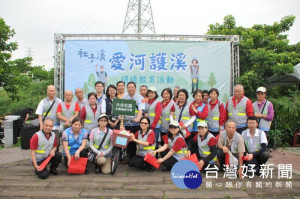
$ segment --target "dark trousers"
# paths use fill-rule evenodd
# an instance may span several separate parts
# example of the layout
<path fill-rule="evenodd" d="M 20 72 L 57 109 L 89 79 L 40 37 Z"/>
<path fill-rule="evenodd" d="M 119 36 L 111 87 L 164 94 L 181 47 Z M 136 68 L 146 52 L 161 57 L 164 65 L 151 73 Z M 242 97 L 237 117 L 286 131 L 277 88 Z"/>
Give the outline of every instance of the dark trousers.
<path fill-rule="evenodd" d="M 247 167 L 249 164 L 253 164 L 255 165 L 254 170 L 255 168 L 256 173 L 258 173 L 260 168 L 260 165 L 262 165 L 266 163 L 270 157 L 270 155 L 268 151 L 263 151 L 258 157 L 254 158 L 250 161 L 244 161 L 243 164 L 245 164 Z"/>
<path fill-rule="evenodd" d="M 83 149 L 80 153 L 80 157 L 84 157 L 87 158 L 87 153 L 85 149 Z M 68 160 L 67 156 L 64 156 L 64 164 L 67 169 L 68 167 Z M 74 156 L 74 154 L 70 155 L 73 156 Z"/>
<path fill-rule="evenodd" d="M 168 170 L 172 170 L 171 169 L 178 160 L 172 156 L 163 162 L 162 163 Z M 170 151 L 168 150 L 165 151 L 161 153 L 161 157 L 163 157 Z"/>
<path fill-rule="evenodd" d="M 146 164 L 147 164 L 144 160 L 144 158 L 145 157 L 136 155 L 134 156 L 128 161 L 128 165 L 131 167 L 134 167 L 142 169 L 146 169 Z"/>
<path fill-rule="evenodd" d="M 60 152 L 56 151 L 55 154 L 55 156 L 51 158 L 51 159 L 48 164 L 50 164 L 51 162 L 50 169 L 50 170 L 55 169 L 57 168 L 61 160 L 62 156 L 62 154 Z M 37 174 L 40 179 L 46 179 L 49 175 L 49 171 L 48 173 L 47 165 L 42 171 L 38 171 L 35 169 L 36 174 Z M 38 166 L 42 164 L 45 159 L 38 161 L 37 164 Z"/>
<path fill-rule="evenodd" d="M 242 134 L 243 131 L 247 129 L 247 127 L 243 127 L 241 128 L 237 128 L 236 131 L 240 134 Z"/>
<path fill-rule="evenodd" d="M 136 154 L 136 149 L 137 151 L 136 143 L 131 141 L 128 143 L 127 150 L 127 155 L 130 160 L 133 156 L 137 155 Z M 129 130 L 129 131 L 134 134 L 141 128 L 138 126 L 127 126 L 126 125 L 125 130 Z"/>

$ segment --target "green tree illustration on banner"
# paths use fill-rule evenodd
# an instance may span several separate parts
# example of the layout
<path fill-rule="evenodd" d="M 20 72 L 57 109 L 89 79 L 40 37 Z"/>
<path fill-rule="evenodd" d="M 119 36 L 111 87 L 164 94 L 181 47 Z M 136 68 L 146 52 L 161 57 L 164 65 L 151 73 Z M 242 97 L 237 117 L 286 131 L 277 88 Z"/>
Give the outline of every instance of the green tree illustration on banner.
<path fill-rule="evenodd" d="M 217 84 L 217 81 L 213 72 L 211 72 L 209 77 L 208 82 L 207 82 L 211 89 L 212 88 Z"/>

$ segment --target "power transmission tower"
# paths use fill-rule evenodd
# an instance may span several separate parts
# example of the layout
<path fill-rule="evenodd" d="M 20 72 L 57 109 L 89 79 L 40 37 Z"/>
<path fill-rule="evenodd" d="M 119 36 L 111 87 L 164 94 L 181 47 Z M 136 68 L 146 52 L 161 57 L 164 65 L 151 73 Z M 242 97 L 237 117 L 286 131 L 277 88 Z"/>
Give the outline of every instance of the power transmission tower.
<path fill-rule="evenodd" d="M 155 35 L 155 28 L 154 23 L 151 6 L 150 0 L 129 0 L 125 19 L 122 32 L 124 35 L 125 31 L 129 31 L 132 29 L 135 33 L 140 34 L 145 31 L 150 30 L 152 34 L 153 32 Z"/>
<path fill-rule="evenodd" d="M 28 57 L 33 57 L 33 52 L 31 47 L 27 47 L 26 49 L 27 49 L 25 53 L 25 56 Z"/>

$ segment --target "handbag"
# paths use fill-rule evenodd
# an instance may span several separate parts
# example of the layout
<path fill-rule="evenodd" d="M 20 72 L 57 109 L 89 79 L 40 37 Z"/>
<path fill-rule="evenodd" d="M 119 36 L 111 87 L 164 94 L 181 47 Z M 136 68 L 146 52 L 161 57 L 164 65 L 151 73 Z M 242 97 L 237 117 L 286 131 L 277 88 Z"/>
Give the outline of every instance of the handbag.
<path fill-rule="evenodd" d="M 90 148 L 88 148 L 87 153 L 88 158 L 88 162 L 93 163 L 95 159 L 97 154 Z M 102 146 L 104 142 L 104 140 L 105 140 L 108 133 L 108 127 L 105 135 L 98 147 L 97 150 L 99 150 Z"/>

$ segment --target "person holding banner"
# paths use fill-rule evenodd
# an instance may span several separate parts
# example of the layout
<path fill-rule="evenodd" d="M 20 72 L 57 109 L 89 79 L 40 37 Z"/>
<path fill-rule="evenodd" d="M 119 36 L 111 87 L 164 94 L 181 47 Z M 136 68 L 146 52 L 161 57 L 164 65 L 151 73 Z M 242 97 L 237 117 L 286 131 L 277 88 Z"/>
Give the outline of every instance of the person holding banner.
<path fill-rule="evenodd" d="M 215 164 L 217 160 L 217 141 L 215 137 L 209 132 L 208 133 L 208 128 L 206 123 L 205 121 L 202 121 L 198 122 L 197 127 L 198 132 L 196 136 L 188 143 L 188 148 L 187 157 L 189 158 L 191 154 L 192 153 L 196 153 L 198 160 L 199 160 L 198 165 L 200 169 L 205 168 L 210 164 Z"/>
<path fill-rule="evenodd" d="M 196 91 L 198 89 L 199 73 L 199 69 L 198 60 L 195 58 L 193 58 L 192 61 L 192 65 L 190 65 L 191 76 L 192 82 L 192 90 L 191 94 L 195 93 L 194 92 L 194 88 L 196 87 Z"/>
<path fill-rule="evenodd" d="M 105 103 L 106 103 L 106 113 L 109 117 L 109 121 L 108 119 L 109 124 L 109 128 L 114 129 L 120 129 L 120 122 L 117 115 L 112 115 L 112 105 L 114 98 L 116 98 L 117 89 L 114 85 L 110 85 L 107 87 Z"/>
<path fill-rule="evenodd" d="M 128 164 L 130 167 L 134 167 L 142 169 L 145 169 L 150 172 L 154 171 L 154 167 L 150 165 L 144 161 L 144 157 L 146 154 L 155 150 L 156 143 L 155 138 L 155 133 L 150 127 L 150 119 L 147 117 L 142 117 L 140 121 L 140 127 L 141 129 L 134 134 L 132 132 L 130 136 L 131 137 L 131 141 L 135 142 L 138 146 L 137 149 L 137 153 L 134 157 L 129 160 Z"/>
<path fill-rule="evenodd" d="M 224 117 L 225 111 L 224 106 L 218 99 L 219 93 L 218 89 L 214 88 L 211 88 L 209 92 L 210 100 L 207 105 L 208 105 L 209 114 L 208 117 L 208 128 L 209 132 L 213 134 L 216 137 L 222 132 L 225 121 L 225 115 Z"/>
<path fill-rule="evenodd" d="M 49 161 L 51 162 L 50 169 L 50 173 L 54 175 L 58 175 L 57 168 L 58 167 L 62 157 L 61 153 L 57 151 L 57 142 L 56 135 L 52 131 L 54 124 L 53 120 L 49 118 L 48 118 L 44 120 L 42 130 L 41 130 L 34 134 L 30 141 L 31 156 L 32 162 L 33 165 L 35 169 L 35 173 L 37 174 L 40 179 L 46 179 L 49 175 L 49 173 L 47 169 L 47 165 L 43 168 L 39 166 L 49 157 L 47 156 L 52 156 L 51 160 Z"/>
<path fill-rule="evenodd" d="M 84 120 L 84 127 L 88 132 L 89 135 L 91 131 L 91 130 L 97 127 L 98 125 L 98 124 L 97 120 L 101 113 L 100 109 L 100 105 L 99 107 L 96 102 L 97 100 L 97 94 L 93 92 L 92 92 L 88 94 L 88 104 L 85 104 L 81 112 L 80 118 L 83 122 Z"/>
<path fill-rule="evenodd" d="M 192 137 L 193 137 L 197 134 L 198 134 L 197 124 L 201 121 L 205 121 L 207 119 L 208 113 L 208 106 L 202 101 L 203 93 L 202 91 L 197 89 L 193 94 L 194 101 L 190 104 L 189 111 L 192 112 L 196 115 L 196 119 L 193 124 L 192 131 Z"/>
<path fill-rule="evenodd" d="M 161 152 L 162 159 L 160 157 L 157 161 L 158 163 L 162 163 L 162 170 L 165 171 L 171 170 L 171 169 L 176 162 L 177 162 L 182 158 L 186 157 L 187 151 L 187 146 L 183 136 L 182 130 L 181 132 L 179 124 L 177 121 L 173 120 L 170 124 L 168 134 L 166 134 L 161 138 L 163 139 L 165 144 L 157 150 L 150 152 L 150 154 L 154 156 L 156 153 Z"/>
<path fill-rule="evenodd" d="M 71 127 L 64 130 L 62 135 L 63 149 L 64 163 L 67 168 L 69 167 L 71 160 L 72 155 L 77 161 L 80 157 L 87 157 L 87 154 L 85 148 L 87 142 L 88 136 L 88 135 L 87 131 L 83 128 L 82 129 L 83 124 L 79 117 L 73 119 L 71 123 Z M 85 170 L 85 174 L 89 174 L 88 170 Z"/>
<path fill-rule="evenodd" d="M 178 101 L 175 103 L 174 104 L 171 109 L 170 119 L 171 121 L 175 120 L 178 121 L 182 130 L 188 129 L 189 132 L 192 132 L 192 127 L 193 123 L 195 120 L 196 119 L 195 112 L 190 109 L 190 103 L 188 103 L 188 93 L 186 89 L 180 89 L 178 92 Z M 184 136 L 186 139 L 185 130 L 184 132 Z"/>
<path fill-rule="evenodd" d="M 152 86 L 153 87 L 149 87 L 148 91 L 147 96 L 149 99 L 149 100 L 145 105 L 145 116 L 149 117 L 150 121 L 150 128 L 155 132 L 156 136 L 156 148 L 158 145 L 158 140 L 160 135 L 161 127 L 160 121 L 162 109 L 161 104 L 158 99 L 158 95 L 156 91 L 157 90 L 156 88 Z"/>
<path fill-rule="evenodd" d="M 161 137 L 166 134 L 168 133 L 170 122 L 170 117 L 171 109 L 174 104 L 174 102 L 172 99 L 172 92 L 171 88 L 165 88 L 161 93 L 161 98 L 162 96 L 163 100 L 161 103 L 162 110 L 161 115 Z M 161 145 L 164 145 L 163 140 L 160 141 L 162 141 Z"/>
<path fill-rule="evenodd" d="M 144 98 L 140 95 L 136 93 L 136 84 L 133 82 L 128 82 L 127 85 L 127 89 L 128 93 L 123 99 L 131 100 L 135 100 L 136 102 L 135 112 L 135 116 L 125 116 L 125 123 L 124 121 L 125 126 L 125 130 L 129 130 L 132 133 L 134 133 L 138 131 L 139 129 L 139 122 L 144 110 L 145 110 L 145 103 Z M 136 144 L 133 142 L 129 142 L 128 146 L 127 147 L 127 153 L 128 159 L 131 159 L 136 153 Z"/>
<path fill-rule="evenodd" d="M 98 119 L 98 127 L 93 129 L 91 132 L 90 137 L 90 147 L 95 154 L 96 152 L 96 156 L 95 161 L 96 161 L 95 168 L 95 173 L 98 174 L 100 173 L 100 167 L 102 167 L 101 170 L 103 174 L 107 174 L 111 173 L 111 153 L 113 148 L 112 139 L 113 132 L 112 130 L 108 128 L 108 116 L 105 114 L 101 114 Z"/>

